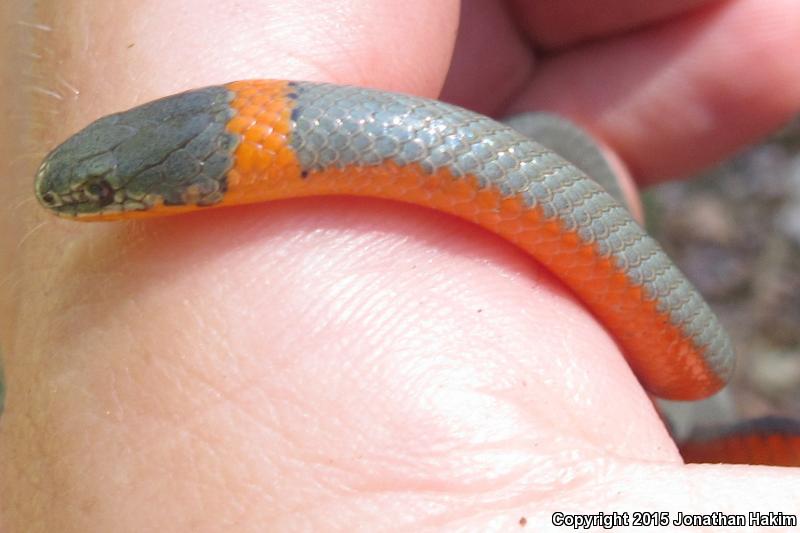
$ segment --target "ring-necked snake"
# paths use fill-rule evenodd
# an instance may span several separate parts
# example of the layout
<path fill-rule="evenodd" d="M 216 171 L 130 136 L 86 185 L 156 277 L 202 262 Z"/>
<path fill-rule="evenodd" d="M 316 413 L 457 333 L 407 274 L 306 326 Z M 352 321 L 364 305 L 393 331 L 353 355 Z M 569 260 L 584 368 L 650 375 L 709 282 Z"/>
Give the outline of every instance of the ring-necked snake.
<path fill-rule="evenodd" d="M 422 205 L 472 221 L 518 245 L 567 284 L 616 338 L 643 387 L 660 397 L 687 400 L 705 397 L 723 387 L 732 372 L 733 356 L 728 337 L 707 305 L 659 247 L 606 191 L 571 163 L 511 127 L 475 113 L 437 101 L 361 88 L 306 82 L 263 80 L 237 82 L 184 92 L 97 120 L 49 153 L 36 175 L 35 192 L 42 204 L 59 215 L 80 220 L 114 220 L 175 214 L 201 209 L 311 195 L 355 195 L 379 197 Z"/>

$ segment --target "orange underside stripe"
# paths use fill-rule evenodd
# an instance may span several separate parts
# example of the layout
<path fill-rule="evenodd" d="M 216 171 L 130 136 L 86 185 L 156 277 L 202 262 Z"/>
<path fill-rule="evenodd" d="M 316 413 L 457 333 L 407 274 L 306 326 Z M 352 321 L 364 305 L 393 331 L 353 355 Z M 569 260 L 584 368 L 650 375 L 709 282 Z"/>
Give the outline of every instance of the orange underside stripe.
<path fill-rule="evenodd" d="M 576 232 L 566 230 L 558 220 L 546 220 L 539 208 L 528 208 L 521 197 L 503 197 L 497 190 L 479 189 L 474 177 L 455 178 L 446 168 L 429 175 L 417 164 L 400 166 L 390 161 L 374 167 L 350 166 L 342 169 L 332 168 L 302 176 L 300 164 L 290 142 L 292 101 L 288 96 L 291 90 L 287 81 L 259 81 L 234 82 L 227 85 L 236 95 L 231 105 L 237 112 L 227 125 L 228 130 L 242 137 L 235 153 L 235 164 L 227 175 L 228 189 L 222 201 L 213 207 L 229 206 L 295 197 L 329 195 L 353 195 L 391 199 L 436 209 L 476 223 L 516 244 L 551 270 L 581 298 L 619 342 L 634 372 L 650 392 L 664 398 L 690 400 L 706 397 L 724 385 L 689 338 L 670 323 L 667 315 L 658 312 L 655 300 L 646 299 L 641 288 L 630 283 L 626 275 L 609 260 L 598 255 L 593 245 L 584 243 Z M 139 218 L 176 214 L 211 208 L 192 205 L 158 206 L 150 210 L 98 215 L 92 219 L 105 220 Z"/>
<path fill-rule="evenodd" d="M 302 177 L 300 164 L 290 144 L 292 100 L 287 97 L 290 87 L 283 81 L 249 81 L 227 85 L 237 94 L 231 106 L 239 112 L 228 124 L 229 130 L 243 137 L 237 150 L 235 167 L 229 172 L 228 190 L 221 205 L 232 205 L 296 197 L 326 195 L 358 195 L 399 200 L 443 211 L 474 222 L 502 236 L 522 248 L 550 269 L 580 297 L 620 342 L 634 371 L 650 391 L 660 396 L 677 399 L 694 399 L 706 396 L 723 385 L 688 338 L 656 309 L 656 302 L 645 298 L 640 287 L 631 284 L 626 276 L 607 259 L 599 257 L 593 245 L 583 243 L 577 233 L 565 230 L 558 220 L 545 220 L 540 210 L 528 208 L 520 197 L 504 197 L 496 190 L 479 190 L 473 177 L 456 178 L 446 169 L 428 175 L 416 164 L 401 166 L 389 161 L 377 167 L 350 166 L 342 169 L 331 168 Z M 667 353 L 673 354 L 668 361 L 662 355 Z"/>
<path fill-rule="evenodd" d="M 680 450 L 684 460 L 688 463 L 719 463 L 744 464 L 757 464 L 777 466 L 800 466 L 800 436 L 796 435 L 772 434 L 747 434 L 723 437 L 702 441 L 694 441 L 683 444 Z"/>

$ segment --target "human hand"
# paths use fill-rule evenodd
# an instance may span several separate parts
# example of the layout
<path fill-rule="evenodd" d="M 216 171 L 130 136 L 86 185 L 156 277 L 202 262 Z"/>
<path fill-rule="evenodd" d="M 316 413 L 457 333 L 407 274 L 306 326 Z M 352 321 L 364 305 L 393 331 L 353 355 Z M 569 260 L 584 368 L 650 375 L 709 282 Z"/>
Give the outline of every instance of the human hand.
<path fill-rule="evenodd" d="M 486 529 L 500 524 L 547 523 L 552 513 L 627 510 L 737 511 L 777 509 L 792 512 L 791 474 L 778 469 L 683 466 L 662 424 L 608 334 L 558 282 L 514 248 L 471 225 L 421 209 L 372 200 L 307 199 L 142 223 L 86 226 L 50 219 L 26 202 L 32 173 L 15 170 L 20 179 L 7 220 L 26 212 L 28 228 L 7 225 L 6 243 L 21 254 L 4 278 L 12 302 L 2 339 L 12 339 L 7 350 L 8 406 L 0 430 L 0 524 L 11 530 L 76 531 L 273 529 L 423 529 Z M 447 71 L 458 18 L 454 2 L 338 2 L 318 6 L 267 2 L 253 6 L 208 3 L 143 5 L 123 2 L 84 13 L 69 6 L 43 21 L 54 30 L 37 37 L 47 77 L 35 86 L 67 95 L 66 102 L 36 100 L 30 110 L 54 129 L 28 142 L 46 149 L 95 117 L 189 87 L 253 77 L 326 80 L 436 96 Z M 530 48 L 502 54 L 505 29 L 484 14 L 480 42 L 496 53 L 484 61 L 472 54 L 485 79 L 503 79 L 502 72 L 527 73 L 504 88 L 482 86 L 481 93 L 457 92 L 474 81 L 459 58 L 443 97 L 499 114 L 532 108 L 564 111 L 587 126 L 646 181 L 698 167 L 769 130 L 798 109 L 800 80 L 788 58 L 795 47 L 797 8 L 789 2 L 708 4 L 699 14 L 680 14 L 691 2 L 648 3 L 651 15 L 668 5 L 676 18 L 631 36 L 622 15 L 605 22 L 621 35 L 550 58 L 530 73 Z M 547 42 L 570 42 L 581 24 L 561 25 L 552 6 L 528 26 L 548 29 Z M 11 130 L 2 148 L 18 154 Z"/>

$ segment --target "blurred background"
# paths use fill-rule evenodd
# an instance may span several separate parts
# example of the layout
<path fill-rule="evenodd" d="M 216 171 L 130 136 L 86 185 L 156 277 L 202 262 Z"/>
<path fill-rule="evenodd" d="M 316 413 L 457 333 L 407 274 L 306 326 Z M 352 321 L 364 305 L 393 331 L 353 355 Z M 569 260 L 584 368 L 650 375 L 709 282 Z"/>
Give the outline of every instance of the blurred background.
<path fill-rule="evenodd" d="M 644 197 L 648 229 L 709 302 L 731 335 L 738 355 L 736 372 L 724 402 L 730 402 L 742 418 L 771 415 L 800 417 L 800 122 L 799 118 L 771 138 L 692 180 L 665 184 L 647 190 Z"/>

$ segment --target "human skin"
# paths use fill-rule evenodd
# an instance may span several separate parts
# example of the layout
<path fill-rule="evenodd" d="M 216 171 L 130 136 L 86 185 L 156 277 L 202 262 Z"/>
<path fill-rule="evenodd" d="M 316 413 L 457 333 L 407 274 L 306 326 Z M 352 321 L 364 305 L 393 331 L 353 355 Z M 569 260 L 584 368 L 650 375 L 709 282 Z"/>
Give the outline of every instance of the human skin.
<path fill-rule="evenodd" d="M 800 108 L 800 5 L 794 0 L 745 0 L 732 2 L 608 0 L 603 11 L 596 0 L 522 2 L 466 2 L 457 46 L 458 2 L 429 0 L 312 2 L 44 1 L 35 12 L 25 0 L 0 4 L 4 60 L 0 61 L 2 190 L 0 332 L 8 390 L 0 427 L 0 532 L 352 530 L 499 530 L 548 524 L 553 511 L 798 512 L 798 474 L 789 469 L 683 464 L 670 437 L 610 336 L 563 285 L 517 249 L 476 226 L 425 209 L 370 199 L 336 198 L 295 200 L 130 223 L 80 224 L 50 217 L 32 199 L 32 175 L 44 152 L 93 119 L 180 90 L 243 78 L 305 79 L 364 85 L 445 99 L 497 115 L 536 108 L 561 112 L 579 121 L 615 152 L 640 183 L 651 183 L 702 168 L 779 126 Z M 603 16 L 573 17 L 565 10 L 591 2 Z M 536 60 L 531 43 L 545 44 L 551 53 Z"/>

